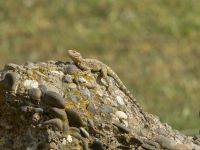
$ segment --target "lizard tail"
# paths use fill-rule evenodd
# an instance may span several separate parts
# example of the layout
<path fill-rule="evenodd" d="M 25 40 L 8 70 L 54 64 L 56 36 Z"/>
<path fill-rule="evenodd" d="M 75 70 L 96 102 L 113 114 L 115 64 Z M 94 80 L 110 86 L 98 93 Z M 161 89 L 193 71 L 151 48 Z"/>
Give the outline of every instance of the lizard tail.
<path fill-rule="evenodd" d="M 116 80 L 119 87 L 130 99 L 134 102 L 137 106 L 138 107 L 141 109 L 139 105 L 134 97 L 131 93 L 126 87 L 117 75 L 112 69 L 108 68 L 107 71 L 108 69 L 108 75 L 109 75 L 115 79 Z"/>
<path fill-rule="evenodd" d="M 115 79 L 120 89 L 130 98 L 143 115 L 146 121 L 147 120 L 148 120 L 145 113 L 144 114 L 143 110 L 137 102 L 133 95 L 131 93 L 125 86 L 118 76 L 117 75 L 112 69 L 108 68 L 107 70 L 109 71 L 107 72 L 108 74 L 109 75 Z"/>

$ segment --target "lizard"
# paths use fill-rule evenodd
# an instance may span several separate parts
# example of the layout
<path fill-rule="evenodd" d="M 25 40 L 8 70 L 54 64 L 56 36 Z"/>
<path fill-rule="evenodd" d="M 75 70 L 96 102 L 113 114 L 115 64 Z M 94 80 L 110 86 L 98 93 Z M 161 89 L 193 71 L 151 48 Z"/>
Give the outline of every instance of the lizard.
<path fill-rule="evenodd" d="M 141 107 L 139 105 L 136 100 L 131 93 L 126 87 L 115 72 L 107 65 L 100 61 L 96 59 L 92 59 L 88 58 L 84 59 L 80 53 L 74 50 L 68 50 L 68 55 L 72 60 L 75 64 L 76 65 L 81 69 L 85 71 L 89 71 L 98 72 L 98 71 L 100 72 L 102 77 L 108 82 L 108 86 L 110 86 L 110 82 L 108 78 L 108 76 L 109 76 L 113 77 L 116 81 L 120 89 L 133 101 L 143 114 L 143 111 Z M 145 115 L 144 116 L 146 119 Z"/>

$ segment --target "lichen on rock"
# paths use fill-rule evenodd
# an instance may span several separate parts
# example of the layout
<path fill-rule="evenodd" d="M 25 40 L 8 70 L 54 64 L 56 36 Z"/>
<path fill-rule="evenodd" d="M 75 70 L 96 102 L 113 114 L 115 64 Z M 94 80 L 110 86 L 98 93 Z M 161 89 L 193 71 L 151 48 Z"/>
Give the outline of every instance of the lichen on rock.
<path fill-rule="evenodd" d="M 190 149 L 198 149 L 200 144 L 198 142 L 199 138 L 187 137 L 174 130 L 169 126 L 165 124 L 161 124 L 158 118 L 150 114 L 141 111 L 119 88 L 112 77 L 108 77 L 113 82 L 112 87 L 112 91 L 108 91 L 107 84 L 102 83 L 100 72 L 90 72 L 86 74 L 74 64 L 70 62 L 52 61 L 47 62 L 27 63 L 22 65 L 10 64 L 5 65 L 4 69 L 0 73 L 0 134 L 0 149 L 55 149 L 63 150 L 76 149 L 91 150 L 118 149 L 179 149 L 182 147 Z M 143 116 L 146 115 L 147 119 Z"/>

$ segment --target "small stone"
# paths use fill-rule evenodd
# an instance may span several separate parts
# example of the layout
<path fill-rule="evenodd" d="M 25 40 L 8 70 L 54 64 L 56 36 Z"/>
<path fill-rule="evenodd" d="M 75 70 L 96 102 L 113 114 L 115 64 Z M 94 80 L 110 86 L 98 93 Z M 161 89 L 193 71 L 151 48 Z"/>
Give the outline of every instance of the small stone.
<path fill-rule="evenodd" d="M 53 125 L 53 126 L 58 128 L 59 130 L 63 130 L 63 123 L 60 119 L 56 118 L 52 119 L 51 119 L 44 122 L 43 125 Z"/>
<path fill-rule="evenodd" d="M 34 113 L 32 117 L 32 119 L 34 122 L 38 122 L 40 120 L 40 116 L 39 113 Z"/>
<path fill-rule="evenodd" d="M 91 93 L 90 92 L 88 89 L 89 88 L 83 88 L 85 89 L 81 89 L 80 91 L 82 95 L 88 99 L 91 97 Z"/>
<path fill-rule="evenodd" d="M 80 76 L 81 77 L 78 77 L 77 81 L 80 83 L 87 83 L 87 81 L 84 77 Z"/>
<path fill-rule="evenodd" d="M 49 144 L 49 149 L 52 150 L 56 150 L 57 148 L 57 147 L 56 143 L 52 142 Z"/>
<path fill-rule="evenodd" d="M 42 84 L 40 85 L 39 86 L 40 91 L 41 89 L 42 94 L 46 93 L 47 89 L 48 88 L 44 85 Z"/>
<path fill-rule="evenodd" d="M 112 124 L 115 125 L 117 127 L 122 131 L 126 133 L 129 133 L 130 131 L 128 128 L 119 123 L 116 122 Z"/>
<path fill-rule="evenodd" d="M 24 83 L 24 85 L 27 89 L 38 88 L 39 85 L 37 81 L 35 80 L 25 80 Z"/>
<path fill-rule="evenodd" d="M 122 120 L 123 123 L 125 127 L 128 127 L 129 125 L 127 121 L 126 120 Z"/>
<path fill-rule="evenodd" d="M 77 73 L 79 70 L 76 65 L 71 65 L 73 64 L 66 66 L 64 69 L 64 73 L 66 74 L 70 74 L 71 75 Z"/>
<path fill-rule="evenodd" d="M 62 109 L 56 108 L 57 107 L 52 107 L 51 109 L 50 107 L 49 113 L 55 117 L 55 118 L 59 118 L 64 121 L 67 120 L 67 116 L 66 112 Z"/>
<path fill-rule="evenodd" d="M 89 134 L 85 129 L 86 128 L 80 127 L 80 130 L 83 136 L 87 138 L 89 138 L 90 135 Z"/>
<path fill-rule="evenodd" d="M 75 127 L 81 127 L 83 124 L 82 120 L 78 112 L 74 111 L 76 110 L 66 108 L 65 111 L 66 111 L 69 123 L 70 126 Z"/>
<path fill-rule="evenodd" d="M 124 100 L 120 97 L 122 96 L 118 96 L 116 97 L 116 101 L 117 101 L 119 105 L 125 105 Z"/>
<path fill-rule="evenodd" d="M 51 91 L 47 91 L 44 95 L 42 99 L 44 102 L 45 103 L 51 106 L 59 108 L 65 108 L 65 105 L 64 100 L 61 96 L 61 95 L 55 92 Z"/>
<path fill-rule="evenodd" d="M 93 150 L 106 150 L 106 149 L 101 141 L 96 140 L 90 145 L 90 149 Z"/>
<path fill-rule="evenodd" d="M 87 110 L 94 114 L 96 113 L 96 110 L 95 105 L 91 102 L 90 101 L 87 107 Z"/>
<path fill-rule="evenodd" d="M 62 145 L 66 145 L 67 143 L 67 142 L 66 138 L 63 138 L 62 141 Z"/>
<path fill-rule="evenodd" d="M 74 83 L 69 83 L 68 86 L 68 88 L 72 89 L 76 89 L 77 87 L 78 86 Z"/>
<path fill-rule="evenodd" d="M 68 74 L 63 77 L 63 82 L 70 83 L 74 80 L 73 79 L 71 75 Z"/>
<path fill-rule="evenodd" d="M 33 75 L 33 71 L 29 69 L 28 71 L 27 69 L 27 74 L 28 76 L 32 76 Z"/>
<path fill-rule="evenodd" d="M 72 136 L 70 135 L 67 136 L 67 141 L 71 143 L 73 140 L 72 141 Z"/>
<path fill-rule="evenodd" d="M 127 113 L 125 113 L 122 111 L 116 111 L 115 115 L 119 118 L 122 119 L 127 119 L 128 118 L 126 114 Z"/>
<path fill-rule="evenodd" d="M 113 111 L 112 107 L 110 106 L 103 106 L 101 109 L 102 112 L 107 113 L 112 113 Z"/>
<path fill-rule="evenodd" d="M 38 88 L 31 88 L 33 89 L 29 89 L 28 92 L 28 93 L 31 98 L 31 99 L 36 100 L 40 100 L 40 99 L 42 95 L 42 93 L 40 89 Z"/>
<path fill-rule="evenodd" d="M 5 74 L 3 82 L 5 89 L 13 91 L 13 89 L 14 91 L 16 87 L 16 83 L 19 78 L 20 78 L 19 74 L 18 74 L 14 72 L 10 73 L 6 73 L 6 76 Z"/>
<path fill-rule="evenodd" d="M 44 112 L 43 108 L 34 108 L 34 112 L 37 113 L 43 113 Z"/>

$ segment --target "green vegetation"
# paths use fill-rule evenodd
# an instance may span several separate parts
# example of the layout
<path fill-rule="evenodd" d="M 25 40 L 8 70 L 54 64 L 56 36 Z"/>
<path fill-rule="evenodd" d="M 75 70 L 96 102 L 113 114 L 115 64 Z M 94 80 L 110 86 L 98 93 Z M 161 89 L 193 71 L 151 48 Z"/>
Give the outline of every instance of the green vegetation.
<path fill-rule="evenodd" d="M 26 61 L 44 61 L 50 59 L 63 60 L 67 60 L 66 49 L 76 49 L 81 51 L 84 56 L 96 58 L 103 61 L 114 69 L 137 98 L 146 111 L 150 112 L 159 116 L 163 122 L 167 122 L 175 128 L 186 132 L 188 134 L 196 134 L 200 125 L 200 120 L 197 115 L 200 110 L 200 60 L 200 46 L 199 42 L 200 36 L 200 1 L 194 0 L 128 0 L 124 1 L 104 0 L 88 0 L 84 1 L 78 0 L 61 0 L 57 1 L 49 0 L 16 0 L 14 1 L 0 1 L 0 63 L 1 67 L 7 62 L 23 63 Z"/>

